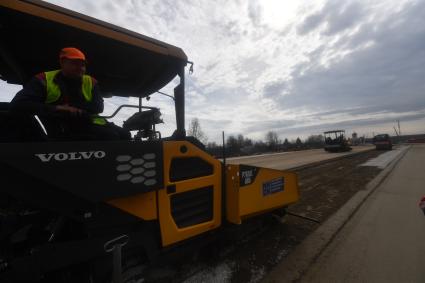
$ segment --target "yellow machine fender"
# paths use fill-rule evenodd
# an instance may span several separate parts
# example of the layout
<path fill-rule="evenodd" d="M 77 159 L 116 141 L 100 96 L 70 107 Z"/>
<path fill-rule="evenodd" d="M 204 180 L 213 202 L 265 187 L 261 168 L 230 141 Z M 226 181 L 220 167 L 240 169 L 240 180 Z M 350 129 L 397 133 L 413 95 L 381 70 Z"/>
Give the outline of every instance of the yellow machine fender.
<path fill-rule="evenodd" d="M 226 215 L 227 221 L 236 224 L 241 224 L 243 219 L 256 215 L 261 214 L 287 206 L 298 201 L 299 197 L 299 192 L 297 176 L 296 173 L 265 168 L 243 165 L 226 165 Z"/>

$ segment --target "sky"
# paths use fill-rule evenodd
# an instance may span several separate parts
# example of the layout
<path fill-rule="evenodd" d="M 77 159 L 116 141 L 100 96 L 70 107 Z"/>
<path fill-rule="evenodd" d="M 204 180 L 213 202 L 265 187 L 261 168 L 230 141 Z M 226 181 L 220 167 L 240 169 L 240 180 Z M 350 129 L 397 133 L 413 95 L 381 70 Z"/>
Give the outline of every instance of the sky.
<path fill-rule="evenodd" d="M 378 133 L 394 134 L 393 127 L 400 121 L 402 134 L 425 133 L 425 1 L 389 0 L 365 0 L 349 1 L 330 0 L 308 1 L 256 0 L 211 1 L 205 0 L 182 1 L 124 0 L 120 1 L 110 0 L 85 1 L 81 0 L 50 0 L 49 2 L 169 43 L 181 47 L 194 64 L 194 73 L 186 76 L 186 125 L 194 118 L 198 118 L 202 129 L 210 141 L 220 142 L 222 130 L 227 135 L 241 134 L 255 140 L 264 140 L 268 131 L 275 131 L 281 139 L 306 138 L 332 129 L 345 129 L 349 135 L 353 132 L 369 137 Z M 175 113 L 172 99 L 155 94 L 145 105 L 161 107 L 165 124 L 159 127 L 165 137 L 175 130 Z M 0 101 L 9 101 L 20 87 L 0 83 Z M 119 104 L 138 103 L 134 99 L 112 98 L 105 101 L 106 113 L 111 113 Z M 114 121 L 118 124 L 130 114 L 123 111 Z M 164 91 L 171 94 L 171 87 L 165 87 Z"/>

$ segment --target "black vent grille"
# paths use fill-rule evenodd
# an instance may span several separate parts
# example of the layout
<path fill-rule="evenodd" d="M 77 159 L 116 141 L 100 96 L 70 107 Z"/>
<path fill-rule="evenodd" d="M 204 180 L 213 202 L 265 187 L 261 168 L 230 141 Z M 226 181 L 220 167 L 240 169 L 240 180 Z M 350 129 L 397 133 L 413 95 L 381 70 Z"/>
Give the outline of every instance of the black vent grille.
<path fill-rule="evenodd" d="M 199 177 L 208 176 L 214 174 L 213 165 L 202 159 L 198 157 L 184 157 L 182 158 L 174 158 L 171 163 L 170 170 L 170 181 L 174 182 L 191 179 Z"/>
<path fill-rule="evenodd" d="M 213 186 L 210 186 L 201 188 L 182 193 L 171 195 L 171 210 L 172 216 L 178 228 L 183 228 L 194 225 L 206 222 L 212 220 L 213 216 Z"/>

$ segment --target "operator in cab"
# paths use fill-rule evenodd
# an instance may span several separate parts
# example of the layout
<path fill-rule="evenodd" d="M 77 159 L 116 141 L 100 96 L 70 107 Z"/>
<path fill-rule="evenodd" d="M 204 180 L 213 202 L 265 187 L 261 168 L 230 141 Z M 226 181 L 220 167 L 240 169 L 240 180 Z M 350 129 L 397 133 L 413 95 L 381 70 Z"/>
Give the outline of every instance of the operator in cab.
<path fill-rule="evenodd" d="M 45 127 L 49 138 L 64 140 L 128 140 L 132 137 L 129 132 L 113 124 L 98 116 L 104 109 L 104 104 L 103 99 L 100 93 L 98 83 L 95 78 L 86 74 L 86 57 L 84 53 L 78 49 L 73 47 L 62 48 L 59 55 L 60 69 L 41 73 L 32 78 L 15 96 L 11 102 L 11 110 L 15 113 L 20 114 L 37 115 Z"/>

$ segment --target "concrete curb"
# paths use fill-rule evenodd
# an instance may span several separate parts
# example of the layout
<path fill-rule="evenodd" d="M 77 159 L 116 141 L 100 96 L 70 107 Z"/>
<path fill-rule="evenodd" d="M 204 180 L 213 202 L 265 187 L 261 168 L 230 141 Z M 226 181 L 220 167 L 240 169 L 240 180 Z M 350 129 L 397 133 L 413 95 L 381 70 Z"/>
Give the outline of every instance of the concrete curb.
<path fill-rule="evenodd" d="M 371 181 L 367 184 L 365 189 L 356 193 L 351 199 L 326 221 L 321 225 L 290 253 L 288 257 L 272 270 L 267 276 L 263 278 L 262 282 L 266 283 L 279 282 L 294 282 L 299 281 L 306 272 L 310 266 L 320 255 L 336 235 L 366 200 L 394 169 L 400 159 L 406 154 L 410 147 L 406 147 L 392 162 Z"/>

